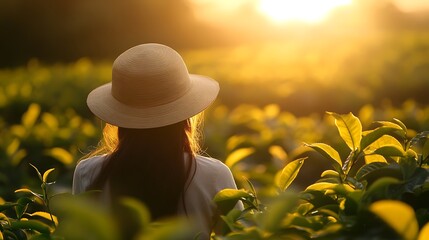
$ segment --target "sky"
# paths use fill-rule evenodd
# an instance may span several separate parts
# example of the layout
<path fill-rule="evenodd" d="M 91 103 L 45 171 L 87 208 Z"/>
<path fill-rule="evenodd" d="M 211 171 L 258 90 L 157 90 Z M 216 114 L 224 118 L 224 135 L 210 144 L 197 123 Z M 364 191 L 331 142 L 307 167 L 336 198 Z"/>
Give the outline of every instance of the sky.
<path fill-rule="evenodd" d="M 195 16 L 200 20 L 217 24 L 227 24 L 233 26 L 237 25 L 239 26 L 249 22 L 249 17 L 256 19 L 260 21 L 264 19 L 275 23 L 279 23 L 291 21 L 299 21 L 311 23 L 316 23 L 323 20 L 329 13 L 337 7 L 343 7 L 352 5 L 353 0 L 302 0 L 298 1 L 286 0 L 198 0 L 188 0 L 193 8 Z M 411 12 L 423 10 L 429 10 L 429 0 L 390 0 L 402 11 L 407 12 Z M 360 2 L 370 2 L 375 0 L 360 0 Z M 388 0 L 377 0 L 379 2 Z"/>

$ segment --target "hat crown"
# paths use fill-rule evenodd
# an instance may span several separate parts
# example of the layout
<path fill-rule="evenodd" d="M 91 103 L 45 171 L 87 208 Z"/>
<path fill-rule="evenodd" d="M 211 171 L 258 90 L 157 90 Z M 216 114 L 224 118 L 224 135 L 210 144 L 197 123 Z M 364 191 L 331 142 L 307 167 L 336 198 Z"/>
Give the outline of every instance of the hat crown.
<path fill-rule="evenodd" d="M 191 82 L 187 68 L 181 56 L 174 50 L 168 46 L 152 43 L 139 45 L 129 49 L 120 55 L 113 63 L 112 76 L 112 87 L 111 92 L 113 97 L 126 105 L 138 107 L 152 107 L 166 104 L 182 97 L 191 88 Z"/>

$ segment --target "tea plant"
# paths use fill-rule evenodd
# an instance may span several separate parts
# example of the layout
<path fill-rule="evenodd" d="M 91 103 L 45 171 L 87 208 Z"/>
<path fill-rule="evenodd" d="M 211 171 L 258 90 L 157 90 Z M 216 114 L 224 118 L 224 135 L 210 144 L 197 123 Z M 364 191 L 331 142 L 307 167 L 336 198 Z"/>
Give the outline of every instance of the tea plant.
<path fill-rule="evenodd" d="M 332 168 L 323 172 L 318 180 L 297 194 L 287 189 L 296 177 L 306 159 L 302 158 L 290 162 L 275 176 L 278 194 L 270 199 L 264 208 L 258 206 L 254 191 L 236 190 L 229 189 L 219 192 L 214 200 L 225 213 L 223 219 L 228 227 L 224 235 L 217 235 L 214 239 L 414 239 L 425 239 L 429 237 L 429 170 L 429 132 L 423 132 L 410 139 L 407 138 L 407 127 L 399 120 L 375 122 L 376 128 L 362 132 L 362 126 L 358 118 L 351 113 L 342 115 L 334 113 L 327 113 L 333 117 L 340 136 L 348 147 L 348 152 L 342 157 L 336 149 L 326 143 L 314 143 L 305 145 L 318 152 L 331 163 Z M 241 200 L 245 206 L 244 212 L 233 208 L 236 202 Z"/>
<path fill-rule="evenodd" d="M 52 239 L 50 234 L 54 231 L 58 224 L 57 217 L 52 214 L 50 208 L 50 200 L 51 196 L 48 195 L 48 187 L 54 183 L 47 181 L 50 173 L 55 169 L 49 169 L 42 175 L 37 168 L 32 165 L 31 166 L 35 169 L 40 180 L 42 193 L 40 194 L 26 188 L 19 189 L 14 192 L 23 195 L 17 199 L 15 203 L 6 202 L 0 205 L 0 239 Z"/>

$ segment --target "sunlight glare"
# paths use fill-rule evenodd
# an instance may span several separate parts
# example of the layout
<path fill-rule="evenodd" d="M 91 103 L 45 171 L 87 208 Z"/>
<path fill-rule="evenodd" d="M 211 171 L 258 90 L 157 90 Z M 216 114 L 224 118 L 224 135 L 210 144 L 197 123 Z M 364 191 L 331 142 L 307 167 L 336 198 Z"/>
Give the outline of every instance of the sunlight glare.
<path fill-rule="evenodd" d="M 292 20 L 296 21 L 313 22 L 317 22 L 322 20 L 328 15 L 330 11 L 337 7 L 350 4 L 352 3 L 352 0 L 301 0 L 297 1 L 287 0 L 260 0 L 259 5 L 259 10 L 266 15 L 275 21 L 282 22 Z"/>

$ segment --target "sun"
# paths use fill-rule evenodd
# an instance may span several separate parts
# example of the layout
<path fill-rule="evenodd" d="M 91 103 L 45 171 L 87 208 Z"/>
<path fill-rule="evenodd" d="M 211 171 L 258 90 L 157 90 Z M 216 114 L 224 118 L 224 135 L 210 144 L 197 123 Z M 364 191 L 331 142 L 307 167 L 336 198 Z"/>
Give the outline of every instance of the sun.
<path fill-rule="evenodd" d="M 324 19 L 328 15 L 330 11 L 337 7 L 345 5 L 351 4 L 352 0 L 260 0 L 258 8 L 262 13 L 266 15 L 273 20 L 278 22 L 293 21 L 314 22 L 318 22 Z"/>

